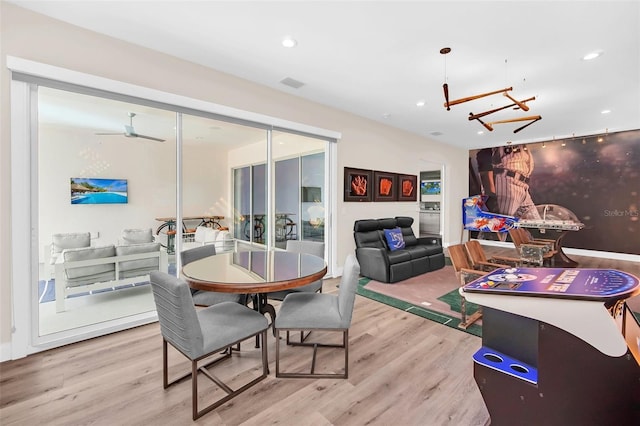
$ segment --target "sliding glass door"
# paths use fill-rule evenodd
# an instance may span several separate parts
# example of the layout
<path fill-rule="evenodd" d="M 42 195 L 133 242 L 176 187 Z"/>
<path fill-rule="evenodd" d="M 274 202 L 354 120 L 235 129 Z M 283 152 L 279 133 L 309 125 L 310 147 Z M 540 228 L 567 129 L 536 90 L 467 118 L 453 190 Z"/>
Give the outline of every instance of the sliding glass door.
<path fill-rule="evenodd" d="M 261 123 L 127 95 L 14 73 L 12 85 L 12 106 L 21 105 L 11 117 L 17 136 L 12 136 L 12 152 L 25 166 L 23 171 L 12 169 L 14 189 L 28 181 L 13 218 L 29 218 L 11 221 L 17 231 L 13 267 L 20 279 L 11 283 L 17 307 L 15 341 L 30 346 L 28 350 L 49 348 L 153 321 L 155 306 L 148 282 L 150 269 L 180 275 L 180 251 L 202 243 L 195 234 L 199 226 L 214 227 L 226 236 L 221 249 L 237 250 L 240 242 L 244 249 L 284 248 L 290 239 L 326 239 L 324 226 L 328 198 L 326 149 L 330 140 L 272 129 L 269 116 Z M 22 266 L 19 260 L 31 254 L 31 263 Z"/>
<path fill-rule="evenodd" d="M 327 196 L 325 182 L 325 170 L 327 166 L 325 162 L 325 153 L 327 142 L 314 138 L 281 131 L 273 131 L 272 161 L 274 172 L 273 197 L 274 195 L 273 212 L 275 221 L 274 232 L 274 246 L 285 249 L 287 240 L 306 240 L 325 241 L 324 227 Z"/>
<path fill-rule="evenodd" d="M 286 241 L 298 239 L 298 220 L 300 212 L 300 157 L 296 157 L 279 160 L 274 160 L 274 179 L 275 183 L 274 187 L 275 207 L 275 246 L 279 248 L 286 248 Z"/>
<path fill-rule="evenodd" d="M 126 237 L 139 238 L 135 243 L 151 243 L 144 249 L 156 251 L 158 268 L 168 271 L 173 263 L 164 249 L 171 246 L 173 237 L 169 227 L 161 227 L 176 216 L 176 163 L 175 112 L 40 86 L 37 91 L 38 117 L 37 145 L 39 274 L 37 284 L 38 336 L 46 336 L 153 311 L 155 307 L 148 282 L 148 272 L 129 270 L 125 264 L 103 263 L 104 259 L 117 259 L 119 255 L 141 250 L 141 246 L 124 248 L 130 241 Z"/>
<path fill-rule="evenodd" d="M 214 244 L 217 252 L 233 250 L 236 246 L 235 240 L 248 240 L 253 236 L 249 223 L 259 223 L 257 214 L 252 216 L 252 205 L 259 211 L 264 211 L 265 177 L 259 179 L 250 167 L 231 169 L 230 164 L 245 160 L 248 152 L 260 159 L 266 158 L 266 130 L 208 117 L 182 113 L 182 186 L 181 199 L 184 234 L 180 240 L 181 244 L 178 250 L 183 250 L 204 244 Z M 219 232 L 208 233 L 209 238 L 215 238 L 216 241 L 203 241 L 197 231 L 198 226 L 210 227 Z M 262 199 L 256 195 L 251 199 L 248 188 L 261 185 Z M 237 187 L 243 189 L 232 193 L 231 181 L 244 182 Z M 257 183 L 252 183 L 252 179 L 256 179 Z"/>
<path fill-rule="evenodd" d="M 235 238 L 270 247 L 285 248 L 287 240 L 296 240 L 305 239 L 325 242 L 324 227 L 327 195 L 325 181 L 327 165 L 325 161 L 325 153 L 327 142 L 319 139 L 281 131 L 271 131 L 270 142 L 271 161 L 262 160 L 250 165 L 234 168 L 233 177 L 234 208 L 241 213 Z"/>

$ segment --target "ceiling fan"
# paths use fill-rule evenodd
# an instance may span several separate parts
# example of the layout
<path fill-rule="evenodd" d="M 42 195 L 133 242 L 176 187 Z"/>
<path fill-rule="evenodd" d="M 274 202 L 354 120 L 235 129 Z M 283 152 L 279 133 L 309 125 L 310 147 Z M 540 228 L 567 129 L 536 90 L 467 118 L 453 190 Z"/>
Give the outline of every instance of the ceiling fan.
<path fill-rule="evenodd" d="M 124 129 L 125 129 L 124 133 L 94 133 L 97 135 L 119 135 L 131 138 L 142 138 L 146 139 L 160 142 L 164 142 L 166 140 L 136 133 L 133 126 L 133 117 L 137 116 L 134 112 L 129 112 L 128 115 L 130 119 L 130 125 L 124 125 Z"/>

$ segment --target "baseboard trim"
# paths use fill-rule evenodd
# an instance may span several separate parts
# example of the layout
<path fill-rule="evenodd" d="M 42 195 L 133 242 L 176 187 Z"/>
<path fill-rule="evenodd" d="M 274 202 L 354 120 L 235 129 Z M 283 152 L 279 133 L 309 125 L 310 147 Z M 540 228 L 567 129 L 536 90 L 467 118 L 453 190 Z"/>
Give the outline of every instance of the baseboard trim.
<path fill-rule="evenodd" d="M 10 342 L 7 342 L 0 344 L 0 362 L 3 362 L 11 360 L 11 355 L 12 351 L 11 348 L 11 343 Z"/>

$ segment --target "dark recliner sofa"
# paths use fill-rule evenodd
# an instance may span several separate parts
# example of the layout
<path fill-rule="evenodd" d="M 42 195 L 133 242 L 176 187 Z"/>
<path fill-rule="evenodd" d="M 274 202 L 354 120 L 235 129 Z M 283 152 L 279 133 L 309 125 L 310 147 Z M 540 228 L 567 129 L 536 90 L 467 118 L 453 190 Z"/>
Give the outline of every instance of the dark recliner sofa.
<path fill-rule="evenodd" d="M 416 238 L 411 227 L 414 221 L 412 217 L 401 216 L 393 218 L 357 220 L 354 224 L 354 236 L 356 247 L 356 255 L 360 265 L 361 275 L 385 283 L 392 283 L 404 280 L 424 273 L 443 268 L 445 264 L 444 254 L 440 238 Z M 392 229 L 396 227 L 400 227 L 406 247 L 394 251 L 390 250 L 385 237 L 384 229 Z"/>

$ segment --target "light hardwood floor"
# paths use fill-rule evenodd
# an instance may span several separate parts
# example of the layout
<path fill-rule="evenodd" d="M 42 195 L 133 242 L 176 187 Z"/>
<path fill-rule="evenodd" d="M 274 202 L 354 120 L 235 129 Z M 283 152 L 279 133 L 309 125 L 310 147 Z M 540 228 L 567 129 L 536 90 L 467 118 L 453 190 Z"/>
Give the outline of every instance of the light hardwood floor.
<path fill-rule="evenodd" d="M 480 346 L 482 339 L 362 297 L 357 296 L 350 336 L 350 372 L 348 380 L 276 379 L 274 373 L 274 339 L 271 335 L 268 342 L 271 373 L 267 379 L 194 423 L 205 425 L 365 425 L 486 425 L 489 417 L 473 377 L 471 356 Z M 84 424 L 107 425 L 191 425 L 190 381 L 184 381 L 166 390 L 162 390 L 161 341 L 158 324 L 151 324 L 0 364 L 0 423 L 4 425 L 75 425 Z M 259 361 L 259 354 L 250 341 L 242 345 L 242 351 L 221 373 L 223 378 L 242 378 L 254 373 Z M 580 258 L 583 267 L 613 267 L 638 275 L 640 266 L 631 262 L 610 263 L 600 259 Z M 296 347 L 294 353 L 287 351 L 287 361 L 296 366 L 310 362 L 310 351 Z M 331 368 L 340 365 L 342 353 L 334 351 L 321 353 L 318 362 Z M 190 366 L 170 349 L 172 372 L 187 371 Z M 204 397 L 216 389 L 205 379 L 200 379 Z M 339 279 L 325 281 L 325 292 L 334 292 Z"/>

